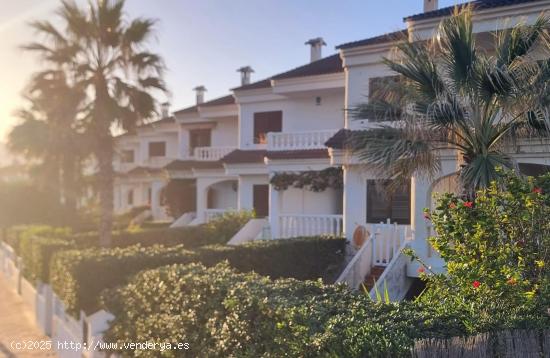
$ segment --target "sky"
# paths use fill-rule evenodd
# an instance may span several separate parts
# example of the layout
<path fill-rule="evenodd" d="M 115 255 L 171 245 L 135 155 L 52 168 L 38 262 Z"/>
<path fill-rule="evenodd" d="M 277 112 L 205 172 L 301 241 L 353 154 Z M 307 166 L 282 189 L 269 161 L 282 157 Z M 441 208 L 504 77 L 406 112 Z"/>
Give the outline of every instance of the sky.
<path fill-rule="evenodd" d="M 158 19 L 156 39 L 150 43 L 150 48 L 163 56 L 168 69 L 165 76 L 171 94 L 169 99 L 172 111 L 194 105 L 195 98 L 192 89 L 199 84 L 207 87 L 206 100 L 229 94 L 229 89 L 239 85 L 240 79 L 236 69 L 249 64 L 255 71 L 252 77 L 252 82 L 309 62 L 309 47 L 303 44 L 309 39 L 322 36 L 328 44 L 323 50 L 323 56 L 335 53 L 335 46 L 342 43 L 359 40 L 404 28 L 403 17 L 422 12 L 423 0 L 193 0 L 125 0 L 128 18 L 139 16 Z M 9 129 L 18 121 L 13 115 L 14 110 L 22 105 L 21 93 L 33 72 L 40 70 L 41 65 L 32 54 L 22 51 L 19 47 L 23 44 L 36 40 L 36 35 L 27 24 L 33 20 L 56 20 L 55 12 L 60 0 L 0 0 L 2 10 L 0 14 L 0 142 L 4 141 Z M 439 7 L 454 5 L 465 1 L 453 0 L 439 0 Z M 86 0 L 76 0 L 82 4 Z"/>

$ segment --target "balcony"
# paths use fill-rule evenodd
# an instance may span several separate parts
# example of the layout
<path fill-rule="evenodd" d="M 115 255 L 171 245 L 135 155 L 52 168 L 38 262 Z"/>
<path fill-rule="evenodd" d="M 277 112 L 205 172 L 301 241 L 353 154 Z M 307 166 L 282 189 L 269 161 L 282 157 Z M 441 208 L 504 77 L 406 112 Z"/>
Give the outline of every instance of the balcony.
<path fill-rule="evenodd" d="M 193 152 L 192 159 L 199 161 L 215 161 L 219 160 L 237 148 L 235 147 L 196 147 Z"/>
<path fill-rule="evenodd" d="M 306 131 L 302 132 L 271 132 L 267 134 L 267 151 L 309 150 L 316 149 L 326 149 L 325 142 L 333 136 L 338 131 L 336 128 L 331 130 Z"/>

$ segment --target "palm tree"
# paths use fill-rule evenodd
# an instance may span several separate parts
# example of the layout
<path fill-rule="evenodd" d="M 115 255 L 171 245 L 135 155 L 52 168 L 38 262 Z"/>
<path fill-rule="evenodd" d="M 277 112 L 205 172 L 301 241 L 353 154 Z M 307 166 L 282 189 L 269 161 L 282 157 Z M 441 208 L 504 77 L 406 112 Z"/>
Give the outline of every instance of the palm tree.
<path fill-rule="evenodd" d="M 494 34 L 495 49 L 482 50 L 478 45 L 472 27 L 472 7 L 455 8 L 454 15 L 442 21 L 436 34 L 431 40 L 398 43 L 394 57 L 384 59 L 385 64 L 399 76 L 397 81 L 390 81 L 374 94 L 368 103 L 361 104 L 351 109 L 353 117 L 381 122 L 375 129 L 353 132 L 349 144 L 362 160 L 383 176 L 403 180 L 415 175 L 433 177 L 440 168 L 439 149 L 454 149 L 460 154 L 462 163 L 459 176 L 466 192 L 482 187 L 499 178 L 499 168 L 513 168 L 515 164 L 506 153 L 518 135 L 544 136 L 549 128 L 550 90 L 548 84 L 550 79 L 549 44 L 548 38 L 549 19 L 542 16 L 531 26 L 520 25 Z"/>
<path fill-rule="evenodd" d="M 77 178 L 81 174 L 82 161 L 88 154 L 83 136 L 77 125 L 77 116 L 84 98 L 84 94 L 80 89 L 69 86 L 64 72 L 60 70 L 48 70 L 34 76 L 25 95 L 28 105 L 15 113 L 22 121 L 11 130 L 8 136 L 8 147 L 13 152 L 21 154 L 32 161 L 38 160 L 36 171 L 41 174 L 42 182 L 59 202 L 63 202 L 67 213 L 76 214 L 78 193 Z"/>
<path fill-rule="evenodd" d="M 109 246 L 111 239 L 113 208 L 113 189 L 114 173 L 112 165 L 114 150 L 112 129 L 117 126 L 127 130 L 153 117 L 156 107 L 156 102 L 153 96 L 154 91 L 166 92 L 162 76 L 164 68 L 163 62 L 159 56 L 146 50 L 146 45 L 153 34 L 154 21 L 140 18 L 127 20 L 124 11 L 124 0 L 100 0 L 95 3 L 91 1 L 87 8 L 82 8 L 72 2 L 63 1 L 59 12 L 63 26 L 62 30 L 57 29 L 54 25 L 48 22 L 35 22 L 32 27 L 45 36 L 47 41 L 30 44 L 26 48 L 40 53 L 45 60 L 63 62 L 74 75 L 74 81 L 89 95 L 84 120 L 86 130 L 93 142 L 93 151 L 98 163 L 98 187 L 101 212 L 99 232 L 101 246 Z"/>

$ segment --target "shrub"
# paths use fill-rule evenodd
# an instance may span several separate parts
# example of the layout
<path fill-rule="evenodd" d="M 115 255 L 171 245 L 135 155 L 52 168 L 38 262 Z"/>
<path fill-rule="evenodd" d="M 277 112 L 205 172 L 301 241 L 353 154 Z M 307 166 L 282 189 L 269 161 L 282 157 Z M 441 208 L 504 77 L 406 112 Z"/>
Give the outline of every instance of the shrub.
<path fill-rule="evenodd" d="M 14 249 L 17 254 L 21 255 L 21 243 L 24 241 L 34 237 L 51 238 L 57 238 L 64 239 L 68 238 L 71 233 L 71 229 L 64 227 L 55 227 L 44 225 L 22 225 L 12 227 L 5 230 L 5 234 L 4 241 Z"/>
<path fill-rule="evenodd" d="M 203 235 L 210 237 L 215 241 L 214 243 L 225 244 L 250 220 L 255 217 L 254 211 L 240 210 L 242 211 L 228 211 L 221 215 L 216 217 L 206 224 L 202 225 Z"/>
<path fill-rule="evenodd" d="M 55 253 L 65 250 L 74 249 L 75 247 L 74 242 L 61 239 L 44 237 L 32 236 L 33 237 L 22 238 L 20 245 L 20 256 L 23 262 L 23 274 L 31 283 L 35 283 L 38 280 L 45 283 L 49 283 L 49 271 L 51 259 Z"/>
<path fill-rule="evenodd" d="M 201 262 L 208 266 L 213 266 L 227 259 L 235 269 L 241 272 L 255 271 L 273 277 L 291 277 L 301 279 L 316 279 L 321 277 L 328 281 L 334 280 L 335 268 L 340 266 L 343 260 L 343 247 L 346 242 L 342 239 L 318 238 L 303 238 L 254 243 L 247 245 L 232 247 L 218 245 L 198 249 L 194 252 L 185 250 L 183 245 L 170 247 L 155 246 L 145 247 L 138 245 L 125 248 L 107 249 L 92 248 L 79 251 L 75 250 L 60 252 L 51 262 L 50 281 L 54 290 L 65 303 L 71 313 L 76 314 L 81 308 L 90 313 L 98 309 L 98 299 L 100 291 L 124 283 L 133 275 L 139 271 L 173 263 L 182 263 Z"/>
<path fill-rule="evenodd" d="M 272 280 L 253 273 L 239 273 L 224 263 L 208 269 L 197 264 L 164 267 L 140 273 L 127 285 L 104 295 L 104 305 L 116 316 L 104 338 L 110 342 L 137 341 L 164 342 L 187 342 L 192 348 L 188 351 L 164 351 L 166 357 L 225 356 L 254 357 L 324 357 L 407 356 L 416 337 L 442 337 L 463 332 L 463 328 L 455 317 L 446 313 L 423 308 L 411 303 L 389 305 L 374 303 L 364 295 L 352 293 L 342 285 L 325 286 L 320 281 Z M 157 357 L 159 352 L 151 351 L 119 352 L 128 356 Z"/>
<path fill-rule="evenodd" d="M 548 311 L 550 304 L 550 250 L 550 204 L 550 176 L 524 179 L 509 174 L 505 181 L 498 186 L 494 183 L 487 189 L 478 192 L 473 203 L 450 194 L 443 196 L 430 216 L 438 235 L 429 240 L 447 264 L 448 275 L 427 275 L 428 289 L 420 300 L 435 306 L 451 306 L 460 311 L 471 333 L 510 328 L 534 328 L 550 326 Z"/>
<path fill-rule="evenodd" d="M 316 237 L 312 238 L 300 238 L 258 241 L 236 246 L 216 245 L 197 248 L 198 260 L 209 267 L 227 258 L 231 266 L 242 272 L 254 271 L 262 275 L 274 278 L 293 278 L 301 280 L 308 280 L 321 278 L 326 282 L 334 282 L 344 263 L 345 239 L 326 237 Z"/>
<path fill-rule="evenodd" d="M 64 303 L 68 313 L 77 316 L 80 309 L 88 313 L 95 312 L 98 308 L 98 300 L 101 291 L 124 283 L 133 275 L 142 270 L 148 269 L 175 263 L 188 263 L 193 261 L 193 253 L 185 250 L 181 245 L 167 248 L 158 245 L 145 248 L 139 245 L 126 248 L 102 249 L 95 248 L 83 250 L 77 250 L 63 251 L 56 254 L 51 261 L 50 272 L 50 282 L 53 289 Z"/>

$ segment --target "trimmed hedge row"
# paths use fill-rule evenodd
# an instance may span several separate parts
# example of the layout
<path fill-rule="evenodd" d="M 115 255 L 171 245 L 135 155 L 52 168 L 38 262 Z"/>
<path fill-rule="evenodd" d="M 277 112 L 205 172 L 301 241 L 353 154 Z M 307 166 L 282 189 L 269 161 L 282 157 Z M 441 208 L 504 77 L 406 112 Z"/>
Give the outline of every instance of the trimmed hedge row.
<path fill-rule="evenodd" d="M 96 248 L 82 250 L 61 251 L 54 255 L 50 267 L 50 283 L 54 291 L 64 303 L 68 313 L 77 316 L 81 309 L 88 313 L 93 313 L 99 309 L 99 294 L 105 289 L 112 288 L 124 283 L 133 275 L 144 269 L 149 269 L 176 263 L 189 263 L 194 261 L 194 253 L 184 249 L 182 245 L 170 247 L 157 246 L 144 247 L 136 245 L 128 248 L 100 249 Z"/>
<path fill-rule="evenodd" d="M 257 241 L 238 246 L 214 245 L 201 247 L 196 249 L 200 261 L 207 266 L 211 266 L 224 260 L 228 260 L 231 266 L 241 272 L 254 271 L 264 276 L 269 276 L 274 279 L 281 278 L 293 278 L 301 280 L 313 280 L 321 278 L 326 282 L 334 282 L 343 267 L 346 241 L 342 238 L 321 237 L 309 238 L 303 238 Z"/>
<path fill-rule="evenodd" d="M 329 282 L 343 262 L 345 240 L 330 238 L 299 238 L 285 240 L 265 241 L 233 247 L 219 245 L 200 248 L 195 251 L 186 250 L 184 245 L 169 247 L 156 246 L 146 247 L 139 245 L 126 248 L 73 250 L 60 252 L 54 256 L 50 268 L 50 282 L 55 292 L 64 302 L 69 313 L 76 315 L 81 309 L 90 314 L 99 308 L 98 298 L 103 290 L 124 284 L 135 274 L 140 271 L 174 263 L 202 262 L 209 267 L 227 259 L 233 267 L 242 272 L 255 271 L 268 276 L 277 277 L 290 277 L 302 279 L 315 279 L 322 278 Z"/>
<path fill-rule="evenodd" d="M 410 303 L 392 304 L 373 303 L 367 296 L 353 293 L 342 285 L 324 285 L 319 281 L 299 281 L 288 279 L 272 281 L 255 273 L 242 274 L 223 263 L 209 269 L 198 264 L 168 266 L 140 273 L 124 287 L 103 294 L 104 306 L 116 316 L 105 336 L 108 342 L 146 341 L 159 342 L 188 342 L 191 348 L 187 351 L 165 351 L 166 356 L 190 357 L 202 356 L 207 357 L 390 357 L 409 356 L 414 339 L 428 337 L 445 337 L 462 334 L 467 330 L 453 312 L 444 312 Z M 158 351 L 119 351 L 124 356 L 157 357 Z"/>
<path fill-rule="evenodd" d="M 52 255 L 59 251 L 73 249 L 82 249 L 97 248 L 99 241 L 97 233 L 91 232 L 73 234 L 70 228 L 59 228 L 47 226 L 19 226 L 5 230 L 3 240 L 10 245 L 23 260 L 25 277 L 32 282 L 38 280 L 49 283 L 49 265 Z M 168 246 L 175 246 L 183 244 L 187 248 L 193 248 L 201 246 L 227 242 L 250 218 L 252 214 L 248 212 L 236 212 L 226 214 L 204 225 L 180 228 L 160 228 L 147 230 L 129 231 L 115 231 L 112 236 L 112 246 L 122 248 L 136 245 L 147 246 L 159 245 Z"/>

